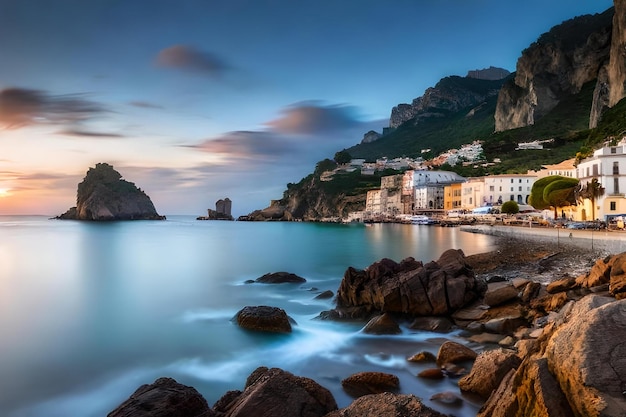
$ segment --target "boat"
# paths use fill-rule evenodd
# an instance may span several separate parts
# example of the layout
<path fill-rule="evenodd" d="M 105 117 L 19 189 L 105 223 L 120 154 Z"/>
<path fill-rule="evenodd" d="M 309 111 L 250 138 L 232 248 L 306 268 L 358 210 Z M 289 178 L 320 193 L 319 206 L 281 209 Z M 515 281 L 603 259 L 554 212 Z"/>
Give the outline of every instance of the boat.
<path fill-rule="evenodd" d="M 437 221 L 425 215 L 414 215 L 410 217 L 411 223 L 411 224 L 420 225 L 432 225 L 437 223 Z"/>

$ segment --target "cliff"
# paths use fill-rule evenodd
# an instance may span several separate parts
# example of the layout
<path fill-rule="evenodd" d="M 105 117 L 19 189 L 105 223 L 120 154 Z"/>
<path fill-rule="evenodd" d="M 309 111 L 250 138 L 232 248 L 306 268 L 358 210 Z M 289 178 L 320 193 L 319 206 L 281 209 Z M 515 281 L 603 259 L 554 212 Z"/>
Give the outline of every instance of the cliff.
<path fill-rule="evenodd" d="M 523 52 L 517 63 L 515 78 L 504 85 L 499 94 L 495 115 L 495 128 L 496 132 L 532 125 L 556 107 L 561 100 L 579 92 L 584 84 L 600 78 L 595 95 L 595 103 L 590 110 L 590 127 L 595 127 L 604 107 L 602 103 L 606 95 L 611 89 L 609 80 L 617 76 L 612 74 L 618 71 L 608 67 L 612 46 L 612 21 L 615 9 L 611 8 L 601 14 L 580 16 L 553 27 L 550 31 L 540 36 L 538 40 Z M 617 16 L 623 14 L 625 2 L 616 0 Z"/>
<path fill-rule="evenodd" d="M 451 76 L 442 79 L 433 87 L 427 89 L 422 97 L 415 98 L 411 104 L 399 104 L 392 109 L 388 127 L 395 128 L 411 120 L 416 125 L 427 119 L 440 118 L 453 113 L 479 105 L 490 97 L 496 96 L 504 82 L 504 79 L 491 80 L 468 77 Z"/>
<path fill-rule="evenodd" d="M 380 187 L 380 177 L 390 173 L 379 173 L 369 176 L 362 176 L 359 171 L 348 173 L 336 173 L 332 181 L 320 181 L 321 170 L 317 169 L 315 173 L 309 175 L 296 184 L 288 184 L 287 189 L 280 200 L 273 200 L 267 208 L 254 211 L 246 216 L 242 216 L 237 220 L 264 221 L 290 221 L 297 220 L 312 221 L 329 220 L 344 217 L 350 212 L 363 210 L 365 207 L 366 191 Z"/>
<path fill-rule="evenodd" d="M 162 220 L 166 218 L 158 214 L 150 198 L 140 189 L 136 187 L 134 183 L 123 180 L 121 175 L 111 165 L 104 163 L 98 163 L 94 168 L 90 168 L 82 182 L 78 184 L 77 195 L 77 205 L 58 217 L 58 219 L 92 220 L 100 221 L 105 220 Z"/>

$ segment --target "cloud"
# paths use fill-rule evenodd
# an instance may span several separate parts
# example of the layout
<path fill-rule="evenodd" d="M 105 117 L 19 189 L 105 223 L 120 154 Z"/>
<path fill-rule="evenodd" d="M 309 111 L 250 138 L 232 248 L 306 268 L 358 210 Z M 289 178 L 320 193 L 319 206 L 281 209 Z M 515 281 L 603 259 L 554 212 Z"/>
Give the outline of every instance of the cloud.
<path fill-rule="evenodd" d="M 9 129 L 15 129 L 27 126 L 41 124 L 54 124 L 75 123 L 83 121 L 105 112 L 105 107 L 95 102 L 84 99 L 82 95 L 52 95 L 40 90 L 17 88 L 0 89 L 0 126 Z"/>
<path fill-rule="evenodd" d="M 141 101 L 132 101 L 128 103 L 128 104 L 132 106 L 140 108 L 155 109 L 163 109 L 164 107 L 160 105 L 154 104 L 149 102 Z"/>
<path fill-rule="evenodd" d="M 310 135 L 350 129 L 359 126 L 361 123 L 355 115 L 356 111 L 354 107 L 337 105 L 333 106 L 325 106 L 315 102 L 303 102 L 287 107 L 282 113 L 281 117 L 265 124 L 271 129 L 281 133 L 292 134 L 303 134 Z"/>
<path fill-rule="evenodd" d="M 159 52 L 156 59 L 157 66 L 180 69 L 186 71 L 203 74 L 217 78 L 221 77 L 231 67 L 222 60 L 216 56 L 208 52 L 201 51 L 185 45 L 175 45 L 164 49 Z"/>
<path fill-rule="evenodd" d="M 293 151 L 293 146 L 286 137 L 284 138 L 271 132 L 257 131 L 234 131 L 219 137 L 205 140 L 199 144 L 188 146 L 199 150 L 216 155 L 222 156 L 228 159 L 254 159 L 273 160 L 280 156 L 285 155 Z"/>
<path fill-rule="evenodd" d="M 57 132 L 57 134 L 61 135 L 70 136 L 84 137 L 101 138 L 122 138 L 126 136 L 115 133 L 97 132 L 81 130 L 73 129 L 68 129 Z"/>

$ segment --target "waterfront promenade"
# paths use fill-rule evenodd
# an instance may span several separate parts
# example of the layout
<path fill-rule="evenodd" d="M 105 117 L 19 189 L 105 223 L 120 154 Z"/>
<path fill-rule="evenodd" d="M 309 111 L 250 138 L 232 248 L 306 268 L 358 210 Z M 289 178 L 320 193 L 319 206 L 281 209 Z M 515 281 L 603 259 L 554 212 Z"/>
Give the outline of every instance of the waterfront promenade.
<path fill-rule="evenodd" d="M 583 230 L 558 228 L 540 227 L 489 225 L 468 225 L 466 226 L 461 226 L 461 230 L 466 232 L 487 234 L 495 236 L 510 237 L 525 239 L 534 239 L 543 242 L 553 243 L 557 247 L 574 245 L 578 247 L 608 254 L 614 254 L 626 252 L 626 231 L 592 230 Z"/>

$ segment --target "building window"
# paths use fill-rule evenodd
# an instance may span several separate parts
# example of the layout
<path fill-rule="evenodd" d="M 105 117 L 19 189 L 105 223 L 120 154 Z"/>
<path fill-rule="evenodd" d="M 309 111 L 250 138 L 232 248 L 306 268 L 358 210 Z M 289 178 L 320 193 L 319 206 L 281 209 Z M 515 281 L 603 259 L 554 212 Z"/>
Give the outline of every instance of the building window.
<path fill-rule="evenodd" d="M 502 191 L 502 186 L 500 186 L 499 189 L 499 191 Z"/>
<path fill-rule="evenodd" d="M 512 177 L 511 179 L 511 183 L 514 183 L 514 179 Z"/>
<path fill-rule="evenodd" d="M 610 204 L 610 210 L 612 211 L 616 211 L 616 203 L 615 201 L 611 201 Z"/>
<path fill-rule="evenodd" d="M 595 163 L 592 167 L 593 172 L 593 176 L 598 176 L 598 165 L 596 164 Z"/>
<path fill-rule="evenodd" d="M 610 149 L 610 153 L 612 154 L 616 154 L 617 153 L 617 149 L 615 147 L 611 147 Z"/>
<path fill-rule="evenodd" d="M 519 179 L 519 183 L 522 183 L 522 179 Z"/>
<path fill-rule="evenodd" d="M 519 186 L 519 191 L 522 191 L 522 186 Z"/>
<path fill-rule="evenodd" d="M 492 191 L 493 192 L 495 187 L 494 186 L 490 186 L 490 191 Z"/>
<path fill-rule="evenodd" d="M 619 163 L 620 162 L 617 161 L 613 162 L 613 175 L 619 175 Z"/>
<path fill-rule="evenodd" d="M 619 178 L 614 178 L 614 194 L 619 194 Z"/>
<path fill-rule="evenodd" d="M 514 195 L 510 195 L 510 200 L 513 201 L 515 200 L 515 196 Z"/>
<path fill-rule="evenodd" d="M 510 191 L 514 191 L 514 187 L 511 187 Z"/>

